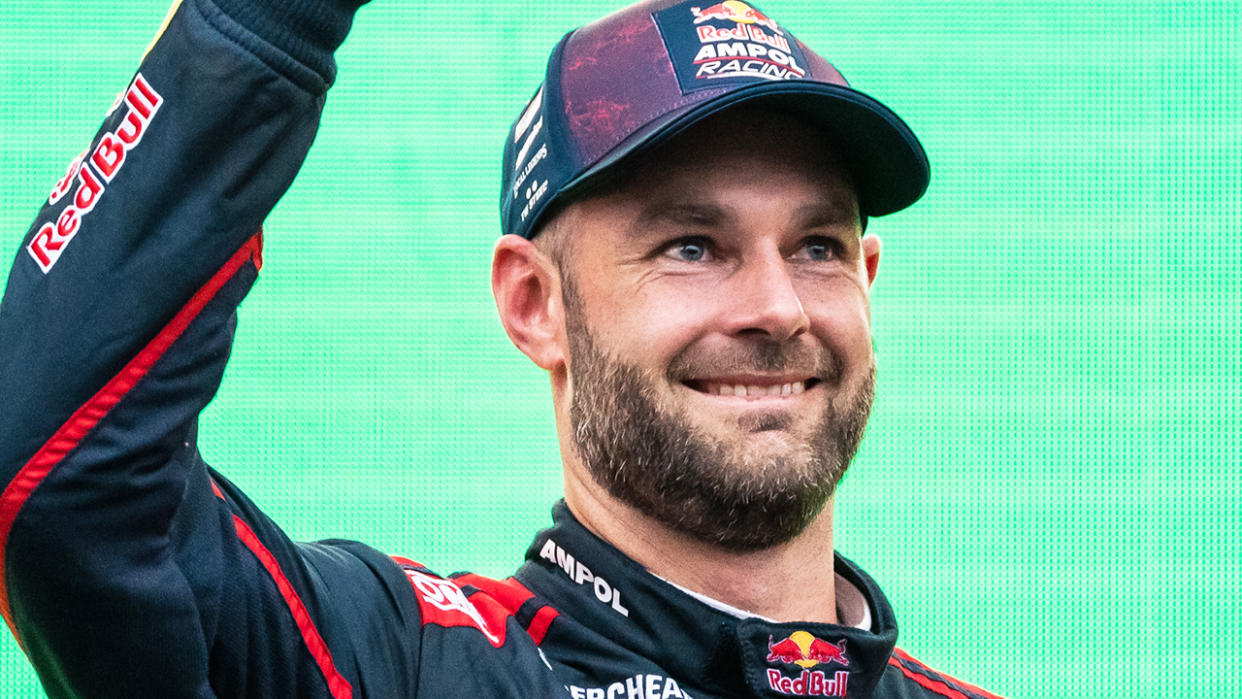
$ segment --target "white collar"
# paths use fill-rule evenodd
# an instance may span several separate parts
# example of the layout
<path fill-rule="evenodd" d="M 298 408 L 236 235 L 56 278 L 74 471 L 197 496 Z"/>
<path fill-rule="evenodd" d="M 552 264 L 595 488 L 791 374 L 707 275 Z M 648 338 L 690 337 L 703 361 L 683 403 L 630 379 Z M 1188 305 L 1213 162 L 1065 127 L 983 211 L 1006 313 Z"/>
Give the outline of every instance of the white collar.
<path fill-rule="evenodd" d="M 839 574 L 834 574 L 835 593 L 838 619 L 840 625 L 849 626 L 870 632 L 872 625 L 872 616 L 870 607 L 861 591 Z M 655 576 L 686 594 L 710 607 L 740 619 L 753 618 L 770 623 L 777 623 L 775 620 L 743 610 L 698 592 L 691 590 L 659 576 Z"/>

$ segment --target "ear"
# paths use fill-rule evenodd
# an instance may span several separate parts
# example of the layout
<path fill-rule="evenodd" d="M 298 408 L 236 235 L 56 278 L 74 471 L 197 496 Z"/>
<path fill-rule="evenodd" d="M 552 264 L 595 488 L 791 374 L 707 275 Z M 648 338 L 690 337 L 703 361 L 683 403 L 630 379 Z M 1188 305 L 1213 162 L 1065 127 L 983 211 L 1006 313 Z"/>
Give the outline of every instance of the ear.
<path fill-rule="evenodd" d="M 868 286 L 873 284 L 877 276 L 881 250 L 882 246 L 879 238 L 872 234 L 865 234 L 861 240 L 863 257 L 868 279 Z"/>
<path fill-rule="evenodd" d="M 502 235 L 495 247 L 492 268 L 492 289 L 502 325 L 514 345 L 537 365 L 549 371 L 564 365 L 566 352 L 562 341 L 564 321 L 559 272 L 553 262 L 530 241 L 513 234 Z"/>

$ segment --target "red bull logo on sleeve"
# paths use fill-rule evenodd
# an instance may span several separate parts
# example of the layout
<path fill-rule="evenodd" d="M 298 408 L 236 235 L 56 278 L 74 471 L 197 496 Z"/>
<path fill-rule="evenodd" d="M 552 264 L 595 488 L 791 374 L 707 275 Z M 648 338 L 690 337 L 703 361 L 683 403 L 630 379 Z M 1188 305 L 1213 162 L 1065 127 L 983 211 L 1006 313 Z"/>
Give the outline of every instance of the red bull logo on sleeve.
<path fill-rule="evenodd" d="M 137 147 L 165 100 L 139 72 L 128 89 L 119 97 L 109 112 L 110 119 L 123 104 L 126 108 L 115 127 L 103 133 L 94 144 L 72 161 L 63 178 L 53 188 L 47 200 L 48 206 L 53 206 L 72 193 L 67 205 L 63 207 L 53 221 L 43 223 L 25 249 L 46 275 L 57 262 L 65 248 L 81 229 L 86 218 L 105 195 L 108 186 L 125 165 L 128 154 Z"/>
<path fill-rule="evenodd" d="M 720 86 L 724 84 L 807 78 L 806 62 L 800 46 L 775 21 L 759 10 L 739 0 L 727 0 L 707 7 L 691 0 L 654 13 L 656 22 L 663 37 L 683 92 Z"/>
<path fill-rule="evenodd" d="M 846 639 L 833 643 L 820 639 L 805 631 L 796 631 L 786 638 L 779 641 L 769 637 L 767 663 L 792 665 L 803 669 L 799 675 L 792 677 L 785 675 L 780 669 L 768 668 L 767 675 L 771 689 L 786 694 L 796 696 L 845 696 L 850 672 L 838 669 L 831 674 L 825 671 L 811 669 L 821 665 L 827 668 L 832 665 L 847 667 L 851 664 L 846 654 Z"/>

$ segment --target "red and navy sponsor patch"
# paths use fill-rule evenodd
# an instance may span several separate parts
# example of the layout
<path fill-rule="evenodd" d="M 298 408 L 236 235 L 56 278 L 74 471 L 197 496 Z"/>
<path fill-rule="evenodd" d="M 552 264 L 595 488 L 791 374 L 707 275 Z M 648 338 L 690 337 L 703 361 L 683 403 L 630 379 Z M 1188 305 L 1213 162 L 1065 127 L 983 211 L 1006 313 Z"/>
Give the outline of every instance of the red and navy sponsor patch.
<path fill-rule="evenodd" d="M 506 623 L 512 613 L 487 595 L 476 595 L 468 597 L 465 591 L 452 580 L 439 577 L 420 564 L 400 557 L 392 557 L 408 578 L 415 592 L 424 626 L 429 624 L 444 627 L 472 627 L 482 632 L 492 646 L 498 648 L 505 643 Z"/>
<path fill-rule="evenodd" d="M 663 39 L 683 94 L 696 90 L 757 82 L 806 78 L 808 63 L 798 41 L 759 9 L 740 0 L 727 0 L 713 4 L 691 0 L 654 13 L 653 17 Z"/>
<path fill-rule="evenodd" d="M 559 611 L 549 605 L 543 603 L 527 588 L 513 577 L 502 580 L 496 580 L 470 573 L 459 573 L 452 576 L 453 581 L 464 589 L 467 593 L 475 589 L 494 600 L 514 618 L 527 632 L 536 645 L 541 644 L 551 624 L 559 615 Z"/>

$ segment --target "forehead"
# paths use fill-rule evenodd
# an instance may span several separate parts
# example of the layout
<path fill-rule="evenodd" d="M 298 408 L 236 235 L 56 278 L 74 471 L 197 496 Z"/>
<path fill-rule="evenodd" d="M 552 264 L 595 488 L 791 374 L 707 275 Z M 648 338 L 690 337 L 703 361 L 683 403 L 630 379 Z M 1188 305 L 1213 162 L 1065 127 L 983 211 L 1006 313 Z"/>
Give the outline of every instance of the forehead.
<path fill-rule="evenodd" d="M 601 223 L 605 229 L 630 214 L 641 215 L 640 211 L 689 204 L 722 205 L 736 210 L 771 204 L 820 208 L 843 220 L 859 222 L 859 204 L 852 176 L 831 136 L 802 118 L 756 105 L 743 105 L 706 118 L 687 130 L 641 155 L 635 155 L 609 180 L 586 192 L 553 216 L 535 242 L 543 247 L 564 252 L 601 234 Z"/>

